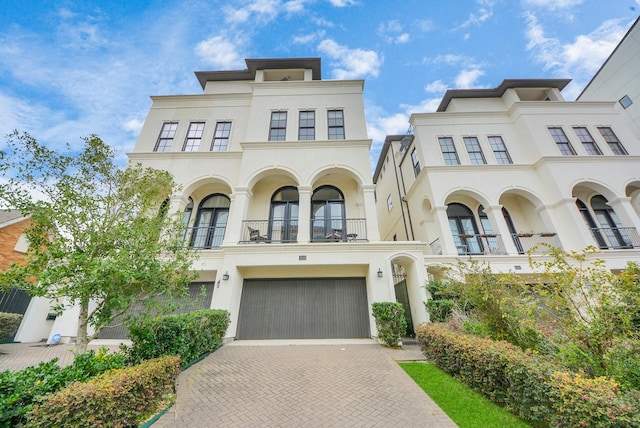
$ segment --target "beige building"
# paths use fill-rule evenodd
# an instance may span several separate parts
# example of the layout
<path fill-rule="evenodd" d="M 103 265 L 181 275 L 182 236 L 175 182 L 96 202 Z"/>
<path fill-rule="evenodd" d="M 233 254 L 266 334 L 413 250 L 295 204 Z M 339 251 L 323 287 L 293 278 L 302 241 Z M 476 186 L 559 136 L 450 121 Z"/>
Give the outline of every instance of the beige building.
<path fill-rule="evenodd" d="M 619 114 L 617 101 L 564 101 L 561 91 L 569 81 L 561 79 L 537 79 L 533 80 L 506 80 L 494 89 L 447 90 L 436 112 L 415 114 L 409 119 L 414 134 L 387 137 L 374 174 L 378 198 L 377 210 L 382 240 L 415 240 L 426 243 L 425 265 L 448 263 L 468 256 L 488 261 L 495 270 L 528 272 L 529 268 L 526 253 L 535 247 L 537 252 L 544 251 L 543 243 L 569 250 L 578 250 L 594 245 L 612 269 L 623 268 L 627 260 L 640 261 L 640 141 L 626 125 L 624 117 Z"/>

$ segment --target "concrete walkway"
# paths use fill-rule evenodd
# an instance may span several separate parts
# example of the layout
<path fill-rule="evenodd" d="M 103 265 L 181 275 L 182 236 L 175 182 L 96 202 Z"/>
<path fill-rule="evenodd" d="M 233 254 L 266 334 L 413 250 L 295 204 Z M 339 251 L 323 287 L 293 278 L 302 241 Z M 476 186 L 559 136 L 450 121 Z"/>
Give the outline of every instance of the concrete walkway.
<path fill-rule="evenodd" d="M 389 350 L 370 340 L 333 344 L 320 342 L 291 344 L 236 342 L 226 345 L 200 362 L 181 373 L 178 380 L 177 403 L 154 424 L 152 428 L 171 427 L 456 427 L 446 415 L 413 381 L 395 361 L 424 359 L 416 345 L 406 346 L 404 350 Z"/>

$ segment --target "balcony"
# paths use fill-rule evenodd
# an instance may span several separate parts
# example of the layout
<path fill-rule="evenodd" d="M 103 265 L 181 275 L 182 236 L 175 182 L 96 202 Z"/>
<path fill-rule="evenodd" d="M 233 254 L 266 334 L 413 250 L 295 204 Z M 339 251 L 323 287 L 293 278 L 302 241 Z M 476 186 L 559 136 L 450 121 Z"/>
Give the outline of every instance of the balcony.
<path fill-rule="evenodd" d="M 550 232 L 545 232 L 531 233 L 521 232 L 511 234 L 515 246 L 518 254 L 526 254 L 533 250 L 537 253 L 547 252 L 549 247 L 556 247 L 561 248 L 561 243 L 556 233 Z"/>
<path fill-rule="evenodd" d="M 590 228 L 593 237 L 600 249 L 631 249 L 640 247 L 640 237 L 637 231 L 634 227 L 616 227 L 614 228 Z"/>
<path fill-rule="evenodd" d="M 499 234 L 460 234 L 458 235 L 453 235 L 458 255 L 502 255 L 506 254 L 503 241 Z"/>
<path fill-rule="evenodd" d="M 243 222 L 243 230 L 240 243 L 293 243 L 297 242 L 298 230 L 298 220 L 247 220 Z M 312 242 L 363 242 L 367 241 L 365 219 L 333 219 L 329 220 L 321 219 L 317 219 L 312 221 L 310 234 Z"/>
<path fill-rule="evenodd" d="M 185 230 L 184 239 L 192 248 L 199 249 L 217 249 L 222 245 L 227 226 L 212 226 L 210 227 L 190 227 Z"/>

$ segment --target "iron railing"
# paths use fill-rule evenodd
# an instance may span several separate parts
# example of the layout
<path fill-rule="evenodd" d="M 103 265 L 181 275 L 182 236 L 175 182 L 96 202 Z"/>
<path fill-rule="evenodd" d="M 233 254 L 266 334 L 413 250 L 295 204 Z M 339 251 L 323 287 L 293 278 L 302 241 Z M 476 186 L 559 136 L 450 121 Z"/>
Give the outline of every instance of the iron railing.
<path fill-rule="evenodd" d="M 631 249 L 640 247 L 640 237 L 637 231 L 634 227 L 621 227 L 619 228 L 591 228 L 591 233 L 600 249 Z"/>
<path fill-rule="evenodd" d="M 253 243 L 264 242 L 279 242 L 286 243 L 297 242 L 298 224 L 298 220 L 248 220 L 243 221 L 242 234 L 240 242 L 246 243 L 255 242 Z"/>
<path fill-rule="evenodd" d="M 275 242 L 282 243 L 297 242 L 298 232 L 298 220 L 247 220 L 243 222 L 243 230 L 240 243 L 271 243 Z M 312 221 L 310 235 L 312 242 L 361 242 L 367 240 L 365 219 L 316 219 Z"/>
<path fill-rule="evenodd" d="M 220 247 L 223 242 L 226 230 L 226 226 L 209 226 L 205 227 L 190 227 L 185 229 L 185 235 L 184 233 L 185 240 L 189 245 L 190 247 L 198 249 L 215 249 Z"/>
<path fill-rule="evenodd" d="M 357 242 L 367 241 L 366 228 L 366 223 L 365 219 L 313 219 L 311 227 L 311 242 Z"/>
<path fill-rule="evenodd" d="M 458 255 L 495 255 L 506 254 L 503 241 L 499 234 L 458 234 L 453 236 Z"/>
<path fill-rule="evenodd" d="M 545 253 L 549 251 L 549 247 L 556 247 L 561 248 L 561 244 L 558 235 L 553 232 L 538 232 L 534 233 L 522 232 L 517 233 L 512 233 L 511 236 L 517 251 L 520 254 L 525 254 L 532 251 L 536 253 Z"/>

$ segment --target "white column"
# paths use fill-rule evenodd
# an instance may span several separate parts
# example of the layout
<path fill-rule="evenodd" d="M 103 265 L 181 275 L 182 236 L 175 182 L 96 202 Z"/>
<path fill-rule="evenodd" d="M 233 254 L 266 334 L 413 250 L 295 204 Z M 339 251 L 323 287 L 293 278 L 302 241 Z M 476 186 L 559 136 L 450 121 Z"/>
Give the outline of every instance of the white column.
<path fill-rule="evenodd" d="M 438 206 L 434 208 L 436 213 L 437 223 L 440 228 L 440 242 L 443 255 L 458 255 L 458 252 L 452 234 L 451 230 L 449 226 L 449 222 L 447 214 L 447 205 L 443 206 Z"/>
<path fill-rule="evenodd" d="M 245 232 L 242 229 L 242 223 L 246 215 L 248 205 L 248 201 L 251 196 L 249 190 L 245 188 L 246 189 L 237 189 L 230 197 L 231 202 L 223 245 L 233 245 L 238 243 Z"/>
<path fill-rule="evenodd" d="M 519 254 L 513 240 L 511 233 L 505 220 L 502 211 L 503 205 L 493 205 L 485 208 L 485 212 L 495 229 L 497 234 L 499 234 L 502 240 L 506 254 Z"/>
<path fill-rule="evenodd" d="M 367 233 L 367 238 L 369 242 L 380 241 L 380 234 L 378 226 L 377 214 L 375 200 L 375 185 L 364 185 L 362 188 L 364 203 L 365 220 Z"/>
<path fill-rule="evenodd" d="M 298 224 L 297 243 L 306 243 L 310 242 L 311 214 L 311 201 L 312 189 L 308 186 L 299 186 L 298 189 L 299 203 Z"/>
<path fill-rule="evenodd" d="M 632 205 L 630 197 L 620 197 L 615 199 L 607 202 L 612 207 L 616 214 L 619 218 L 622 224 L 622 227 L 635 227 L 638 232 L 640 232 L 640 219 L 636 213 L 635 209 Z"/>

